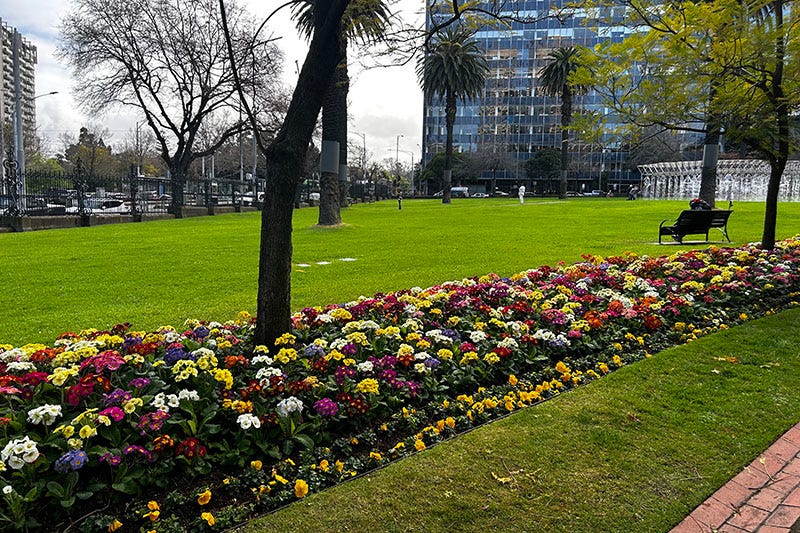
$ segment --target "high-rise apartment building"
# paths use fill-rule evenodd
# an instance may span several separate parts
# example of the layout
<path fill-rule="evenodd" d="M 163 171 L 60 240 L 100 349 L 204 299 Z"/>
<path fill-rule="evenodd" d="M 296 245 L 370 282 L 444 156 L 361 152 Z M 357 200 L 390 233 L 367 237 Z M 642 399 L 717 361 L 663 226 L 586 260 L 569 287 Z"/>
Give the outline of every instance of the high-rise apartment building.
<path fill-rule="evenodd" d="M 16 104 L 19 99 L 21 109 L 21 120 L 22 132 L 25 136 L 32 135 L 36 127 L 35 88 L 35 66 L 37 62 L 37 49 L 14 28 L 9 26 L 0 17 L 0 84 L 2 88 L 0 92 L 0 124 L 5 132 L 12 129 L 12 121 L 15 117 Z M 13 144 L 10 136 L 5 139 L 5 150 L 8 150 L 9 143 Z"/>
<path fill-rule="evenodd" d="M 504 3 L 505 13 L 516 17 L 539 18 L 539 22 L 528 24 L 516 22 L 482 27 L 474 36 L 485 52 L 490 67 L 482 97 L 474 101 L 459 103 L 454 129 L 454 152 L 482 152 L 480 159 L 488 160 L 487 152 L 505 152 L 494 171 L 485 167 L 475 181 L 469 184 L 477 189 L 488 188 L 493 173 L 499 190 L 509 190 L 524 183 L 528 191 L 539 193 L 558 191 L 557 180 L 528 179 L 524 164 L 538 149 L 561 147 L 561 98 L 546 95 L 538 79 L 538 72 L 549 61 L 548 54 L 557 48 L 578 45 L 589 48 L 606 40 L 621 41 L 630 31 L 621 24 L 625 14 L 625 7 L 572 10 L 571 15 L 562 19 L 543 17 L 555 9 L 569 12 L 567 0 L 510 0 Z M 569 185 L 570 190 L 587 191 L 600 188 L 621 191 L 639 179 L 638 174 L 625 168 L 624 161 L 627 156 L 620 141 L 606 135 L 602 142 L 588 144 L 571 135 Z M 438 152 L 444 151 L 446 130 L 443 101 L 426 99 L 424 106 L 423 131 L 423 163 L 427 163 Z M 591 92 L 573 97 L 573 117 L 586 110 L 608 114 L 597 94 Z M 436 19 L 437 13 L 429 13 L 428 22 Z"/>

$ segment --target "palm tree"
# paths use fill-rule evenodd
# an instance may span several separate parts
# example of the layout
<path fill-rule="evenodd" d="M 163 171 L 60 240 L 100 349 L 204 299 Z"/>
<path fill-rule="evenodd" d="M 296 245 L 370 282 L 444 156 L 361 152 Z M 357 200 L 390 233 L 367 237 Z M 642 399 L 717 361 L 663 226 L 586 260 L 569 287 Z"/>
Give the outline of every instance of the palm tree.
<path fill-rule="evenodd" d="M 473 38 L 473 32 L 462 28 L 450 27 L 437 34 L 431 41 L 430 49 L 418 60 L 417 73 L 419 81 L 427 98 L 438 96 L 445 101 L 446 135 L 446 144 L 444 174 L 443 204 L 451 204 L 452 167 L 453 153 L 453 129 L 458 101 L 465 101 L 480 96 L 484 88 L 488 65 L 484 53 Z"/>
<path fill-rule="evenodd" d="M 581 64 L 581 58 L 582 48 L 573 46 L 557 48 L 549 53 L 550 62 L 539 70 L 538 74 L 540 83 L 545 93 L 551 96 L 561 97 L 561 161 L 560 198 L 566 198 L 567 186 L 567 176 L 569 164 L 569 154 L 568 150 L 569 138 L 569 128 L 572 117 L 573 95 L 585 93 L 589 86 L 572 84 L 570 78 L 571 73 L 575 72 Z"/>
<path fill-rule="evenodd" d="M 346 172 L 347 164 L 347 98 L 349 90 L 349 81 L 346 50 L 349 39 L 355 38 L 365 45 L 379 40 L 384 34 L 390 19 L 391 13 L 383 0 L 351 0 L 341 21 L 339 38 L 341 49 L 345 51 L 345 55 L 337 67 L 330 85 L 325 95 L 322 111 L 322 134 L 323 144 L 327 141 L 337 142 L 339 147 L 339 172 L 321 172 L 320 186 L 319 225 L 335 225 L 341 223 L 340 206 L 346 205 L 347 191 L 339 189 L 339 173 Z M 313 34 L 314 8 L 315 0 L 295 0 L 292 17 L 303 34 L 310 39 Z"/>

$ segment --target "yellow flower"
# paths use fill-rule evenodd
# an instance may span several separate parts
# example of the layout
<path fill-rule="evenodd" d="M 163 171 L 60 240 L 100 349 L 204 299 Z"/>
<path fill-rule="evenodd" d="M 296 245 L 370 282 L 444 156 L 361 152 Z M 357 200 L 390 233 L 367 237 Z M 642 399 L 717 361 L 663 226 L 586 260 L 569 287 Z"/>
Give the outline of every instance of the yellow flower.
<path fill-rule="evenodd" d="M 97 429 L 88 425 L 85 425 L 80 429 L 79 434 L 82 439 L 87 439 L 97 435 Z"/>
<path fill-rule="evenodd" d="M 122 527 L 123 523 L 116 519 L 108 526 L 108 532 L 113 532 Z"/>
<path fill-rule="evenodd" d="M 295 485 L 295 494 L 297 498 L 301 498 L 305 497 L 308 493 L 309 489 L 307 482 L 301 479 L 297 479 Z"/>
<path fill-rule="evenodd" d="M 319 463 L 319 469 L 324 472 L 328 472 L 330 467 L 329 466 L 329 461 L 324 459 Z"/>
<path fill-rule="evenodd" d="M 215 520 L 213 515 L 211 514 L 213 513 L 205 512 L 201 514 L 201 519 L 205 521 L 209 526 L 213 526 L 215 524 Z"/>
<path fill-rule="evenodd" d="M 152 511 L 156 511 L 160 510 L 159 504 L 155 501 L 150 500 L 147 505 L 148 509 Z"/>
<path fill-rule="evenodd" d="M 338 460 L 335 462 L 335 469 L 339 472 L 341 473 L 345 464 Z"/>
<path fill-rule="evenodd" d="M 381 461 L 382 459 L 382 457 L 380 453 L 376 452 L 370 452 L 370 457 L 371 459 L 375 459 L 377 461 Z"/>
<path fill-rule="evenodd" d="M 212 494 L 210 490 L 206 489 L 205 491 L 199 494 L 198 493 L 197 502 L 200 506 L 208 504 L 211 498 Z"/>
<path fill-rule="evenodd" d="M 453 417 L 447 417 L 444 422 L 445 422 L 445 425 L 450 428 L 453 429 L 455 428 L 455 421 Z"/>
<path fill-rule="evenodd" d="M 373 394 L 379 394 L 379 385 L 377 380 L 371 378 L 367 378 L 358 383 L 355 390 L 357 392 L 361 392 Z"/>
<path fill-rule="evenodd" d="M 262 470 L 263 464 L 260 460 L 253 460 L 255 461 L 251 461 L 250 466 L 253 469 L 258 471 Z"/>
<path fill-rule="evenodd" d="M 417 451 L 421 451 L 425 449 L 427 447 L 426 446 L 423 440 L 417 439 L 414 444 L 415 448 Z"/>
<path fill-rule="evenodd" d="M 508 380 L 509 384 L 512 386 L 516 386 L 518 382 L 518 380 L 514 374 L 510 374 Z"/>

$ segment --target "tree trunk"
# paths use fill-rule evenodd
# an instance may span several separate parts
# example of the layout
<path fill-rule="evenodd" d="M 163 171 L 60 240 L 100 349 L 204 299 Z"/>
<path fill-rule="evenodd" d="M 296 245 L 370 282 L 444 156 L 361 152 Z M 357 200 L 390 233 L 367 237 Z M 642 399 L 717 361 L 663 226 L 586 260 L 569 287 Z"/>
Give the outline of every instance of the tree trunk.
<path fill-rule="evenodd" d="M 775 155 L 769 159 L 771 169 L 766 201 L 764 227 L 762 237 L 762 248 L 772 250 L 775 246 L 778 197 L 780 185 L 783 172 L 787 163 L 790 149 L 790 128 L 789 109 L 783 86 L 785 51 L 786 44 L 784 40 L 783 25 L 783 0 L 775 0 L 772 4 L 776 23 L 775 64 L 775 71 L 772 77 L 771 91 L 769 95 L 775 108 L 775 118 L 777 125 L 776 145 Z"/>
<path fill-rule="evenodd" d="M 346 91 L 347 83 L 346 60 L 343 59 L 336 67 L 331 83 L 326 91 L 322 109 L 322 141 L 333 141 L 338 142 L 338 165 L 334 172 L 322 171 L 320 179 L 320 199 L 318 224 L 324 226 L 333 226 L 341 223 L 339 180 L 342 164 L 346 167 L 347 143 L 347 95 Z M 344 154 L 345 159 L 341 160 Z"/>
<path fill-rule="evenodd" d="M 709 112 L 707 117 L 701 174 L 701 179 L 699 197 L 708 203 L 712 208 L 715 207 L 717 175 L 717 166 L 719 154 L 719 142 L 721 134 L 721 120 L 719 115 L 714 112 Z M 713 107 L 716 94 L 716 88 L 717 82 L 712 81 L 709 90 L 709 107 Z"/>
<path fill-rule="evenodd" d="M 261 219 L 261 236 L 259 270 L 259 281 L 257 297 L 259 305 L 256 335 L 259 343 L 279 337 L 290 329 L 291 297 L 291 265 L 293 248 L 292 241 L 292 225 L 293 205 L 292 201 L 296 188 L 287 180 L 270 180 L 267 185 Z M 268 170 L 281 172 L 285 175 L 289 173 L 287 168 L 271 168 Z M 267 167 L 279 167 L 276 163 Z"/>
<path fill-rule="evenodd" d="M 456 112 L 456 98 L 449 94 L 446 97 L 446 104 L 445 108 L 446 116 L 446 137 L 445 158 L 443 176 L 443 189 L 442 204 L 451 204 L 452 171 L 453 161 L 453 129 Z"/>
<path fill-rule="evenodd" d="M 562 93 L 561 120 L 562 124 L 561 133 L 561 169 L 559 195 L 559 199 L 565 199 L 567 191 L 567 182 L 569 166 L 569 126 L 571 122 L 572 102 L 572 95 L 569 86 L 565 85 Z"/>
<path fill-rule="evenodd" d="M 346 36 L 343 32 L 341 47 L 345 55 L 337 67 L 336 72 L 336 76 L 338 105 L 343 114 L 343 118 L 339 132 L 340 151 L 339 164 L 339 177 L 338 188 L 339 200 L 338 204 L 340 208 L 348 206 L 349 189 L 348 184 L 348 126 L 347 117 L 348 107 L 347 100 L 349 92 L 349 81 L 347 55 L 346 57 L 347 43 Z M 341 223 L 341 213 L 339 217 Z"/>
<path fill-rule="evenodd" d="M 770 175 L 767 192 L 765 211 L 764 224 L 761 243 L 763 249 L 771 250 L 775 247 L 778 198 L 781 179 L 786 165 L 786 159 L 777 159 L 770 162 Z"/>
<path fill-rule="evenodd" d="M 256 345 L 261 344 L 273 348 L 275 339 L 291 328 L 291 303 L 292 217 L 295 192 L 300 182 L 306 153 L 325 94 L 336 66 L 342 57 L 338 36 L 341 18 L 348 0 L 330 0 L 315 3 L 315 32 L 284 121 L 275 139 L 265 151 L 268 181 L 262 212 L 261 245 L 259 260 L 256 327 L 253 340 Z"/>
<path fill-rule="evenodd" d="M 170 202 L 169 212 L 177 218 L 181 218 L 183 213 L 182 208 L 184 205 L 184 189 L 191 159 L 187 161 L 188 158 L 181 156 L 174 156 L 169 163 L 170 181 L 170 193 L 171 197 Z"/>

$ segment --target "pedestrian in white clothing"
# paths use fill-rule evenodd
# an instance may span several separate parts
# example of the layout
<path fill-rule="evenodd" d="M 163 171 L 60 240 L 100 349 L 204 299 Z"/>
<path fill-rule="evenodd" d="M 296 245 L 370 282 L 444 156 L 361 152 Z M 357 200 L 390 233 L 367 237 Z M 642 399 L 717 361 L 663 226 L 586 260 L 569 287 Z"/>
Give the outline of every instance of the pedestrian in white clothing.
<path fill-rule="evenodd" d="M 524 185 L 521 185 L 518 190 L 518 194 L 520 202 L 520 204 L 524 204 L 524 196 L 526 189 Z"/>

